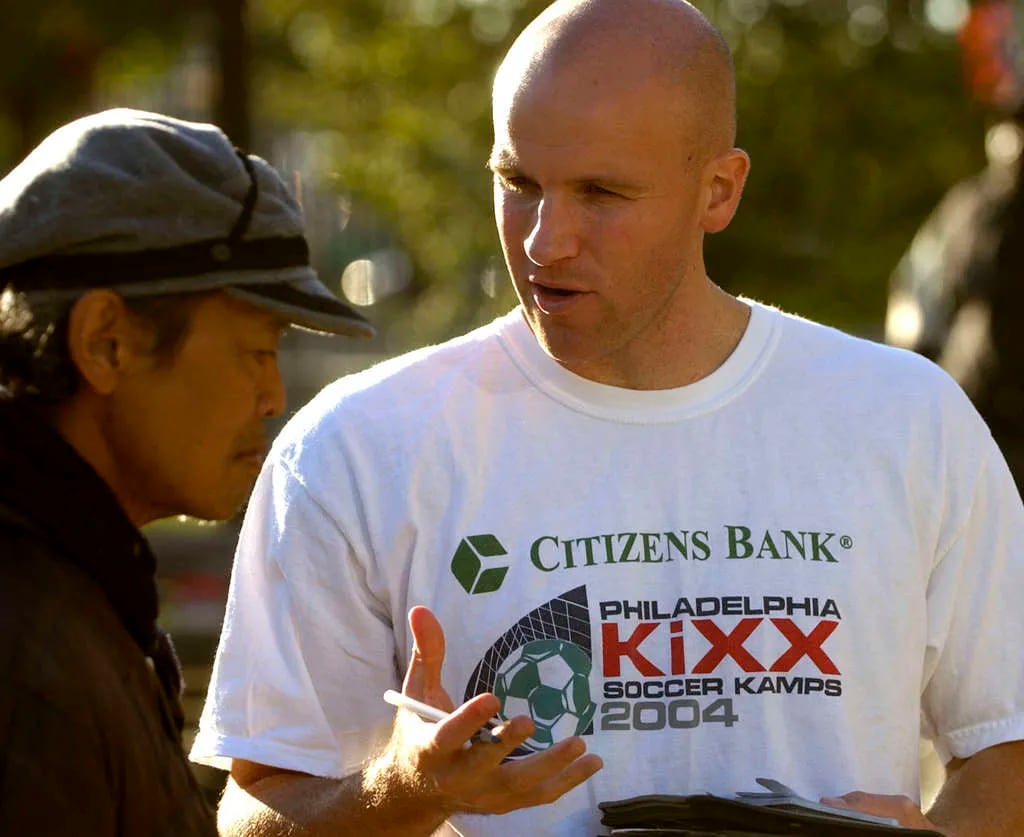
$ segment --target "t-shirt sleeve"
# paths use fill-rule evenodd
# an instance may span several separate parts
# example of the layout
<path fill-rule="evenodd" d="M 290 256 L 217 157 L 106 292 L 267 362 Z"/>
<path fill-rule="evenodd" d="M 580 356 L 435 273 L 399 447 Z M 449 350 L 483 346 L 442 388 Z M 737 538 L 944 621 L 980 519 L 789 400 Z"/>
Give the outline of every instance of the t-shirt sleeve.
<path fill-rule="evenodd" d="M 387 741 L 394 712 L 381 699 L 381 694 L 399 683 L 391 621 L 387 610 L 369 588 L 366 555 L 360 555 L 343 529 L 314 498 L 285 461 L 268 460 L 253 491 L 239 539 L 223 628 L 205 705 L 190 759 L 227 769 L 231 757 L 322 776 L 339 777 L 353 773 Z"/>
<path fill-rule="evenodd" d="M 1024 634 L 1024 610 L 1019 603 L 1024 584 L 1024 508 L 1006 463 L 983 426 L 979 443 L 961 439 L 968 451 L 963 472 L 954 484 L 963 488 L 961 496 L 949 495 L 950 509 L 935 509 L 936 515 L 945 513 L 956 525 L 940 548 L 927 591 L 928 637 L 922 705 L 924 734 L 932 739 L 941 759 L 966 758 L 992 745 L 1024 738 L 1024 664 L 1019 643 Z"/>

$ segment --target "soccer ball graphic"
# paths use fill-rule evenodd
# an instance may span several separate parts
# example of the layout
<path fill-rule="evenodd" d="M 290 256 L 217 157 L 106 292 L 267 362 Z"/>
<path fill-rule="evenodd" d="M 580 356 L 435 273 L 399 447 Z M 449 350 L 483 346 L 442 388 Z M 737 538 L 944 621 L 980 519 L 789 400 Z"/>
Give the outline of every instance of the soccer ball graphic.
<path fill-rule="evenodd" d="M 569 642 L 555 639 L 541 639 L 528 642 L 510 654 L 498 669 L 493 693 L 503 702 L 499 714 L 505 720 L 517 715 L 529 715 L 535 723 L 534 735 L 523 744 L 529 749 L 544 750 L 563 738 L 583 733 L 591 723 L 597 706 L 590 698 L 589 679 L 591 660 L 584 650 Z"/>

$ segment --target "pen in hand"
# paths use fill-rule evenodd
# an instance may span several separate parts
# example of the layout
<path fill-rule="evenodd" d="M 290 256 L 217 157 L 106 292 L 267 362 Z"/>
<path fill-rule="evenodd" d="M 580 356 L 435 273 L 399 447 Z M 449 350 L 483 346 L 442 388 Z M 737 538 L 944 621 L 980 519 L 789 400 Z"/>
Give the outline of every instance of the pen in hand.
<path fill-rule="evenodd" d="M 425 720 L 436 722 L 442 721 L 449 717 L 450 713 L 444 711 L 407 696 L 394 690 L 388 689 L 383 695 L 384 701 L 397 707 L 410 710 Z M 501 723 L 498 719 L 489 719 L 476 735 L 485 742 L 499 742 L 500 738 L 493 733 L 493 729 Z"/>

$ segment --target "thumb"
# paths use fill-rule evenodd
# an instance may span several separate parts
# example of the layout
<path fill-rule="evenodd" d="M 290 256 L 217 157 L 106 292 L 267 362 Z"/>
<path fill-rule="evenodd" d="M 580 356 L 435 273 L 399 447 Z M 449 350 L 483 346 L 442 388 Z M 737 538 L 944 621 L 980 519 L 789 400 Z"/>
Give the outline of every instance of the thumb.
<path fill-rule="evenodd" d="M 823 804 L 834 808 L 846 810 L 851 808 L 850 807 L 849 803 L 841 797 L 821 797 L 819 801 Z"/>
<path fill-rule="evenodd" d="M 403 692 L 407 695 L 448 711 L 452 709 L 451 701 L 441 684 L 441 676 L 445 652 L 445 639 L 442 627 L 432 612 L 424 606 L 416 606 L 409 611 L 408 620 L 413 639 L 412 654 L 403 685 Z"/>

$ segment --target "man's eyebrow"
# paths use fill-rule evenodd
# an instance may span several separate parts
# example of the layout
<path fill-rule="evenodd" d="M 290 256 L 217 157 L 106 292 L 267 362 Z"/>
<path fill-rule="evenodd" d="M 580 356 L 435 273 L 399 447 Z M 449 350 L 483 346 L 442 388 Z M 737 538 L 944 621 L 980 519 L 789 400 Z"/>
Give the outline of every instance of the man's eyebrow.
<path fill-rule="evenodd" d="M 595 186 L 615 192 L 619 192 L 625 195 L 637 195 L 650 191 L 647 187 L 635 182 L 622 180 L 612 175 L 595 174 L 573 178 L 572 183 L 579 187 L 586 187 Z M 486 167 L 493 173 L 503 176 L 514 174 L 518 175 L 522 173 L 519 158 L 512 152 L 505 150 L 494 151 L 486 163 Z"/>
<path fill-rule="evenodd" d="M 518 168 L 518 160 L 515 155 L 506 150 L 492 152 L 486 163 L 486 167 L 492 171 L 503 171 L 514 170 Z"/>
<path fill-rule="evenodd" d="M 574 181 L 581 186 L 596 186 L 613 191 L 632 194 L 635 193 L 642 193 L 648 191 L 646 187 L 633 182 L 615 179 L 614 177 L 597 175 L 588 177 L 582 177 Z"/>

